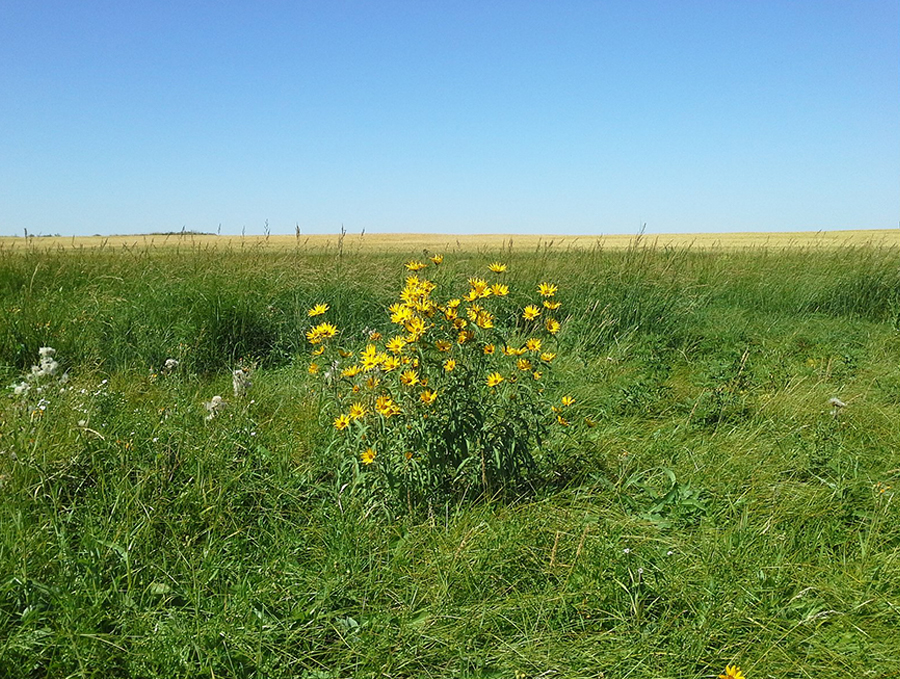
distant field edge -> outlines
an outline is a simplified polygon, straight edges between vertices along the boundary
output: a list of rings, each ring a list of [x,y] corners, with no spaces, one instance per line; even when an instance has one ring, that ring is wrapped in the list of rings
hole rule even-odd
[[[70,237],[53,236],[21,237],[0,236],[0,251],[31,248],[43,250],[144,248],[149,247],[195,247],[215,249],[258,248],[361,251],[415,251],[442,252],[458,250],[499,250],[570,249],[587,250],[599,248],[617,250],[637,247],[658,248],[682,248],[718,250],[741,249],[790,249],[850,247],[900,247],[900,230],[895,229],[803,232],[752,232],[716,233],[617,235],[450,234],[414,233],[360,233],[301,235],[235,236],[191,233]]]

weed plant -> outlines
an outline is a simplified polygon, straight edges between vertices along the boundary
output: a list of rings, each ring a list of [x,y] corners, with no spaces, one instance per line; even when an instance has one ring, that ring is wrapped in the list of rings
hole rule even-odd
[[[513,356],[483,354],[488,336],[471,340],[472,401],[487,400],[517,372],[520,398],[561,407],[564,395],[573,400],[539,443],[529,419],[516,427],[529,436],[529,488],[473,503],[480,474],[441,483],[476,483],[465,498],[451,492],[422,511],[376,512],[367,494],[349,492],[338,461],[354,459],[364,475],[391,451],[428,450],[442,441],[399,415],[337,431],[333,421],[356,403],[352,380],[323,381],[338,350],[393,355],[383,344],[411,332],[383,311],[396,301],[398,265],[422,253],[241,249],[213,251],[198,248],[4,252],[0,260],[0,376],[8,386],[0,403],[0,677],[630,677],[691,677],[744,676],[891,677],[900,653],[900,513],[895,490],[900,487],[900,258],[896,249],[698,251],[637,248],[626,250],[449,251],[432,280],[437,334],[452,291],[470,292],[469,277],[500,259],[510,295],[491,299],[495,329],[516,350],[534,336],[521,311],[545,298],[559,300],[562,331],[541,341],[554,344],[553,380],[524,380]],[[379,376],[394,401],[416,413],[430,412],[452,388],[435,335],[405,350],[411,364]],[[335,325],[337,342],[311,359],[308,333],[322,322]],[[233,371],[252,366],[252,386],[235,391]],[[489,432],[506,423],[506,414],[486,409]],[[560,283],[554,298],[535,295],[547,280]],[[414,370],[428,385],[402,383],[403,370]],[[497,371],[505,382],[489,388],[486,376]],[[438,394],[430,406],[420,398],[427,388]],[[330,307],[321,318],[308,316],[321,303]],[[376,441],[371,466],[360,457]]]

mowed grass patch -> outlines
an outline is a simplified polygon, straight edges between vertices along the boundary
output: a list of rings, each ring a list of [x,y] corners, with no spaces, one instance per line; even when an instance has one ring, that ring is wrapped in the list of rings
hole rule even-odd
[[[737,663],[748,676],[887,676],[900,650],[895,634],[900,606],[900,524],[895,494],[900,485],[900,277],[892,248],[737,250],[726,253],[689,248],[503,248],[448,251],[435,281],[456,286],[500,258],[513,290],[530,291],[545,280],[557,283],[562,307],[557,394],[574,396],[569,427],[559,427],[538,451],[532,491],[501,501],[462,499],[385,517],[344,488],[336,474],[333,428],[309,373],[308,308],[328,302],[342,331],[358,341],[390,327],[385,309],[406,277],[401,264],[422,250],[390,251],[182,247],[12,252],[0,262],[0,368],[5,384],[19,383],[49,345],[68,381],[47,381],[43,392],[2,398],[0,416],[0,676],[467,677],[710,677]],[[246,398],[232,395],[232,369],[256,366]],[[212,418],[206,404],[217,394],[229,403]]]

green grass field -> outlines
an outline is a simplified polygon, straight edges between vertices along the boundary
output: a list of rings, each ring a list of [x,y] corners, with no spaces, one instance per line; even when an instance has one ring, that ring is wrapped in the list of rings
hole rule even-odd
[[[311,374],[307,309],[326,302],[343,337],[362,342],[371,330],[391,332],[387,310],[407,276],[402,262],[423,255],[423,246],[356,247],[350,237],[319,247],[294,239],[274,249],[264,242],[216,247],[187,239],[167,248],[138,242],[110,247],[4,247],[0,265],[0,384],[31,386],[5,389],[0,405],[0,677],[208,677],[337,679],[346,677],[711,678],[738,664],[747,677],[900,677],[900,345],[900,249],[883,243],[712,248],[633,241],[621,248],[566,244],[450,243],[439,275],[442,286],[461,286],[499,259],[514,299],[547,280],[558,284],[562,326],[548,397],[573,396],[568,427],[556,427],[535,452],[536,467],[514,495],[419,504],[387,515],[347,489],[335,471],[334,427]],[[232,396],[232,369],[254,364],[253,386],[243,400]],[[55,348],[53,375],[27,379],[42,347]],[[212,420],[205,405],[217,393],[232,403]]]

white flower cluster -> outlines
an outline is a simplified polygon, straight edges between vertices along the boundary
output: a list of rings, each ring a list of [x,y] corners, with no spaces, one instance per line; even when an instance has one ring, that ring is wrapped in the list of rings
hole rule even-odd
[[[204,403],[205,407],[209,411],[206,420],[211,420],[223,409],[227,406],[227,402],[219,395],[214,395],[210,401]]]
[[[252,374],[251,368],[240,368],[233,370],[233,389],[235,398],[243,398],[252,386],[252,382],[250,378]]]
[[[31,366],[31,371],[22,382],[11,385],[15,395],[19,396],[27,394],[33,386],[38,385],[44,378],[57,376],[59,369],[59,364],[55,359],[56,350],[51,347],[41,347],[38,352],[39,356],[39,364]],[[68,374],[66,373],[59,377],[59,382],[64,383],[68,381]],[[38,393],[42,392],[43,388],[39,386],[37,388]]]

